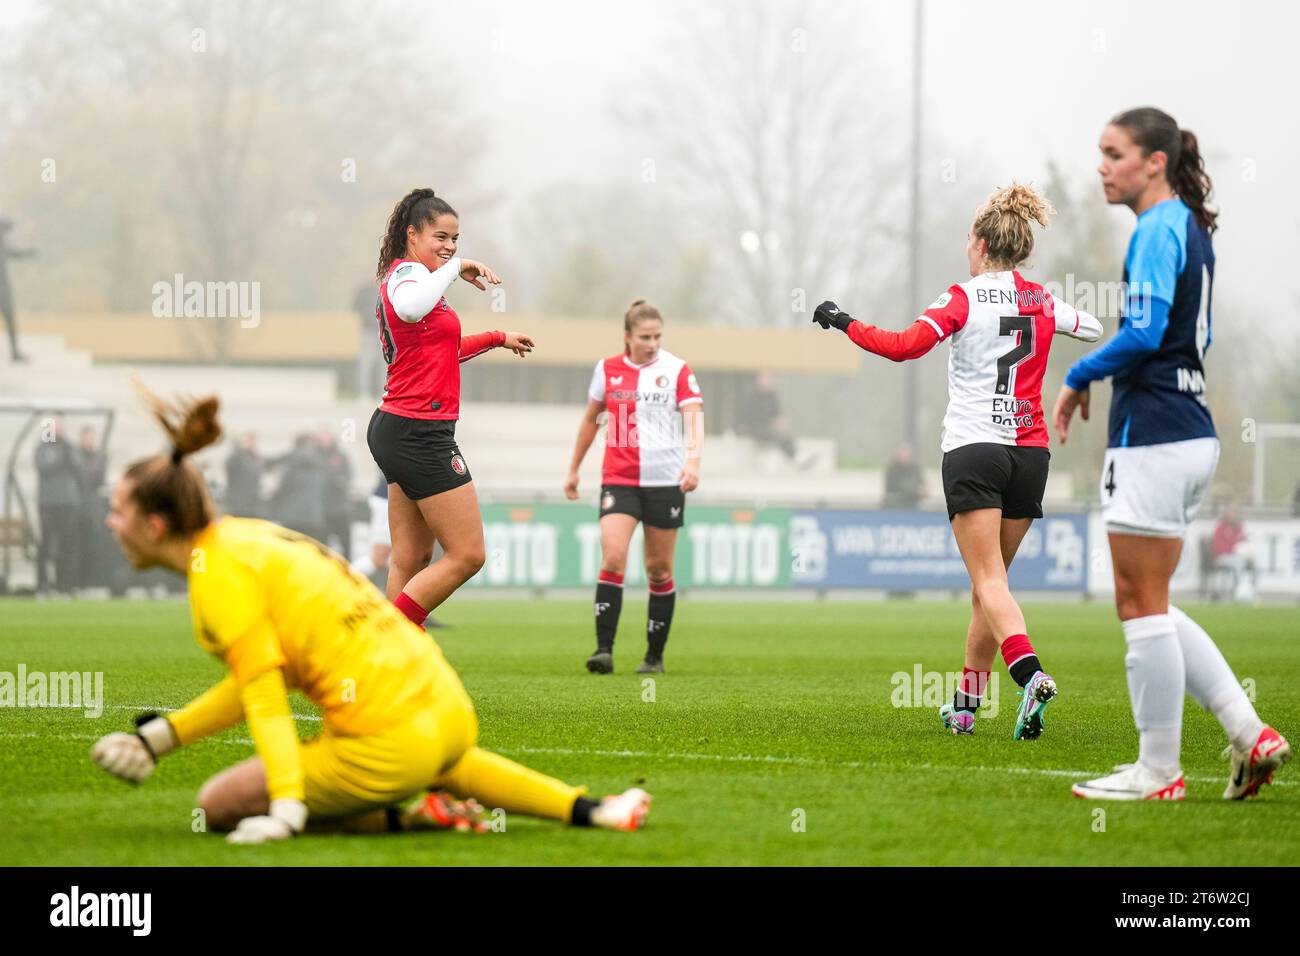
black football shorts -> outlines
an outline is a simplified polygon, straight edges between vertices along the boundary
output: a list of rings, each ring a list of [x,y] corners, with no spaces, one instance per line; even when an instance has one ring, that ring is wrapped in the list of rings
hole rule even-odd
[[[685,493],[676,485],[660,487],[645,487],[621,485],[603,485],[600,502],[600,515],[625,514],[632,516],[647,526],[665,529],[675,529],[684,526]]]
[[[956,448],[944,454],[942,462],[942,477],[949,518],[967,511],[988,508],[1000,508],[1006,519],[1037,518],[1043,517],[1042,502],[1048,473],[1050,453],[1046,448],[1014,446],[991,443],[975,443]]]
[[[416,501],[454,489],[470,482],[473,478],[455,440],[455,421],[411,419],[376,409],[369,424],[367,436],[369,448],[386,481],[397,484],[409,499]]]

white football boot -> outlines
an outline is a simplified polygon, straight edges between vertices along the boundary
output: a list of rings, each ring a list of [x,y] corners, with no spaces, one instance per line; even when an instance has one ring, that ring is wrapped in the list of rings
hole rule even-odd
[[[1227,800],[1239,800],[1255,796],[1263,785],[1271,783],[1274,772],[1281,768],[1293,755],[1289,744],[1273,727],[1264,726],[1251,750],[1243,751],[1228,747],[1224,757],[1231,756],[1232,768],[1228,784],[1223,796]]]
[[[643,827],[650,808],[651,798],[647,792],[638,788],[632,788],[621,794],[604,797],[596,807],[592,809],[590,816],[591,824],[596,827],[626,831],[633,831]]]
[[[1078,797],[1097,800],[1171,800],[1180,801],[1185,798],[1185,785],[1183,772],[1179,771],[1169,778],[1138,763],[1118,765],[1114,774],[1072,785],[1072,792]]]

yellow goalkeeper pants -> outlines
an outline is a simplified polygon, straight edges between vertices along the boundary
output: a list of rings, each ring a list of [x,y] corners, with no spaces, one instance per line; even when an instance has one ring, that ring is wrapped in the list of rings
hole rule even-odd
[[[586,792],[585,788],[574,787],[476,747],[478,724],[471,700],[453,672],[453,680],[443,681],[439,701],[413,714],[408,720],[370,736],[348,736],[332,733],[328,728],[302,748],[306,802],[312,818],[339,818],[394,805],[425,789],[446,789],[463,798],[475,797],[484,807],[568,822],[576,798]]]

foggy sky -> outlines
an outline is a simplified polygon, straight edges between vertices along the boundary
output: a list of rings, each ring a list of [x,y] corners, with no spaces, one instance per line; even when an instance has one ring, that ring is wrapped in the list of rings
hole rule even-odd
[[[1300,30],[1300,10],[1288,3],[1154,2],[1033,3],[1028,0],[926,0],[923,187],[928,203],[944,202],[938,164],[950,159],[960,175],[981,177],[988,189],[1014,179],[1044,181],[1048,160],[1055,160],[1071,178],[1095,181],[1096,140],[1108,116],[1128,107],[1157,104],[1199,135],[1222,214],[1217,249],[1216,306],[1229,300],[1262,312],[1269,332],[1294,342],[1298,297],[1287,282],[1300,249],[1300,180],[1291,170],[1300,142],[1291,102],[1300,84],[1292,39]],[[481,177],[502,195],[502,206],[547,184],[575,180],[593,184],[635,178],[656,144],[614,123],[610,109],[645,80],[647,65],[672,58],[672,38],[683,28],[712,34],[728,29],[720,4],[630,0],[477,0],[458,9],[409,3],[409,21],[394,20],[393,28],[425,38],[429,95],[461,101],[490,137]],[[881,108],[898,117],[898,134],[906,137],[912,55],[912,4],[898,1],[847,3],[857,20],[862,54],[878,77]],[[0,30],[21,21],[32,7],[30,0],[11,0],[0,6]],[[1123,236],[1132,228],[1130,212],[1110,210]],[[950,241],[953,265],[962,264],[962,236]],[[926,250],[943,247],[944,237],[926,237]]]
[[[1300,248],[1300,178],[1291,173],[1300,142],[1291,104],[1300,84],[1293,39],[1300,30],[1300,9],[1282,2],[1239,5],[1220,2],[1074,3],[926,1],[925,10],[924,123],[927,141],[922,183],[930,202],[943,202],[938,163],[950,157],[962,171],[995,176],[988,188],[1014,179],[1044,182],[1048,160],[1055,160],[1069,176],[1096,182],[1097,140],[1108,117],[1128,107],[1156,104],[1198,135],[1223,215],[1215,241],[1219,264],[1215,298],[1266,309],[1269,329],[1291,338],[1300,299],[1287,282]],[[461,64],[450,86],[484,93],[489,110],[481,119],[492,137],[486,178],[511,192],[568,179],[596,181],[638,176],[642,157],[653,156],[654,144],[616,131],[607,112],[621,92],[636,87],[645,63],[666,54],[665,39],[681,28],[669,15],[698,20],[696,30],[725,31],[725,21],[707,5],[579,0],[543,4],[496,0],[473,4],[481,15],[433,18],[437,49]],[[907,3],[856,3],[863,56],[879,66],[882,106],[906,117],[911,83],[912,7]],[[1124,236],[1132,229],[1132,214],[1121,207],[1110,211]],[[953,241],[954,263],[963,262],[963,236]]]

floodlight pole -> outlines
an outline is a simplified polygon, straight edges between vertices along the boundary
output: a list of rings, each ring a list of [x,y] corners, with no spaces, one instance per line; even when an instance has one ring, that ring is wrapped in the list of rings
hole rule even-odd
[[[922,104],[923,28],[924,0],[915,0],[914,13],[914,37],[910,216],[909,254],[908,319],[914,318],[918,311],[922,293],[920,285],[921,204]],[[916,362],[906,362],[904,366],[904,386],[903,407],[905,440],[915,449],[918,445],[918,376]]]

